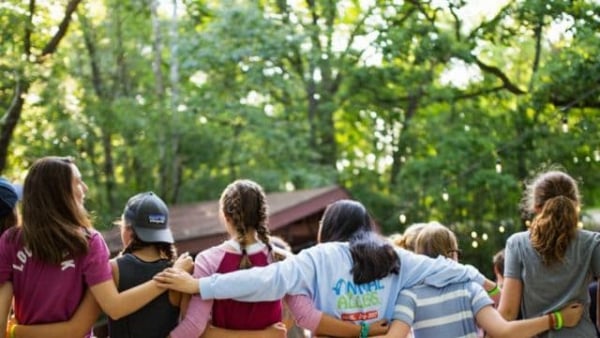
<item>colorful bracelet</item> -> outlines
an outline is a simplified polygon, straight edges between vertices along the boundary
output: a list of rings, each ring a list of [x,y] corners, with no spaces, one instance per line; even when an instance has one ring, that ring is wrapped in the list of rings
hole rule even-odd
[[[492,289],[488,291],[487,292],[489,296],[494,296],[500,293],[500,288],[499,290],[498,284],[496,284],[493,289]]]
[[[559,330],[563,328],[563,325],[564,323],[562,315],[560,311],[556,311],[552,313],[555,315],[556,321],[555,330]]]
[[[16,327],[17,325],[16,324],[14,325],[10,328],[10,331],[9,338],[15,338],[16,336]]]
[[[360,326],[361,326],[360,334],[359,338],[365,338],[369,337],[369,324],[366,322],[361,322]]]

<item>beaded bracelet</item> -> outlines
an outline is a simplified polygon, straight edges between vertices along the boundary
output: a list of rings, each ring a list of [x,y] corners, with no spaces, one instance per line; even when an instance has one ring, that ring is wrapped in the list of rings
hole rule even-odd
[[[359,338],[365,338],[369,337],[369,324],[366,322],[361,322],[360,326],[361,326],[360,334]]]

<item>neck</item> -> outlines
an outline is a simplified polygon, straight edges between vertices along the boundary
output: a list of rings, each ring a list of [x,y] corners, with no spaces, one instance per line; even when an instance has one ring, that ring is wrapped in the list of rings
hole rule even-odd
[[[148,246],[134,251],[133,254],[139,258],[140,259],[146,261],[152,261],[157,260],[163,258],[165,258],[158,249],[154,246]]]
[[[248,231],[244,237],[246,245],[250,245],[255,243],[257,242],[256,237],[256,232],[254,231],[250,231],[249,233]]]

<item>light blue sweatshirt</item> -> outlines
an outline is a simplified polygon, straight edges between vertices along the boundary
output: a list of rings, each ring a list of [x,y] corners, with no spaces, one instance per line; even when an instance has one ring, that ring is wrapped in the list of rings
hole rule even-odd
[[[471,266],[466,266],[441,257],[434,259],[401,249],[396,249],[400,259],[400,272],[367,284],[355,285],[351,274],[352,260],[348,244],[344,242],[333,242],[320,244],[302,251],[298,254],[276,264],[223,274],[217,274],[199,279],[200,294],[203,299],[234,299],[242,301],[270,301],[283,298],[287,294],[305,294],[313,299],[317,308],[324,312],[344,320],[359,322],[364,321],[371,322],[381,319],[392,319],[396,300],[400,291],[422,283],[438,287],[442,287],[452,283],[471,281],[483,284],[485,277],[478,270]]]

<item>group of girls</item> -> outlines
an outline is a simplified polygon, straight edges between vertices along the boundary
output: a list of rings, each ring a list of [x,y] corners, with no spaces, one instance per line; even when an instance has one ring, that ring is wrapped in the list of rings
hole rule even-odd
[[[110,337],[286,337],[286,327],[281,324],[283,308],[289,309],[298,324],[317,335],[335,337],[404,337],[412,333],[416,338],[439,336],[438,328],[457,336],[472,337],[478,324],[494,337],[525,337],[544,332],[568,332],[572,338],[585,320],[580,321],[584,306],[571,301],[586,302],[575,292],[552,303],[523,311],[525,321],[506,322],[495,310],[486,292],[498,287],[473,268],[444,257],[457,248],[454,236],[446,233],[448,247],[440,250],[431,249],[435,236],[416,236],[415,253],[396,247],[375,233],[372,220],[363,205],[356,201],[344,200],[334,202],[327,207],[320,223],[317,245],[294,256],[273,246],[268,229],[267,202],[263,189],[251,180],[237,180],[225,188],[220,199],[220,214],[231,240],[197,254],[192,270],[190,256],[182,255],[178,260],[168,222],[168,208],[158,196],[150,192],[138,194],[128,201],[119,224],[124,248],[120,256],[110,261],[105,241],[93,228],[83,203],[87,188],[76,165],[69,157],[45,157],[35,162],[29,171],[23,189],[21,225],[8,228],[0,239],[0,316],[8,318],[12,304],[14,319],[0,322],[8,337],[71,337],[92,336],[91,328],[101,310],[109,316]],[[527,266],[520,271],[509,270],[504,293],[515,292],[512,297],[502,297],[500,312],[510,320],[508,309],[527,293],[528,281],[522,276],[533,274]],[[576,240],[582,230],[569,230],[570,235],[556,255],[539,255],[542,264],[562,264],[572,239]],[[594,247],[589,249],[588,260],[579,265],[580,269],[589,263],[591,275],[600,275]],[[549,210],[542,202],[535,210],[548,217]],[[595,237],[585,235],[587,246],[593,246]],[[441,306],[426,306],[432,299],[445,304]],[[454,309],[452,314],[440,310],[450,306]],[[512,291],[517,286],[523,293]],[[516,259],[507,254],[507,261]]]

